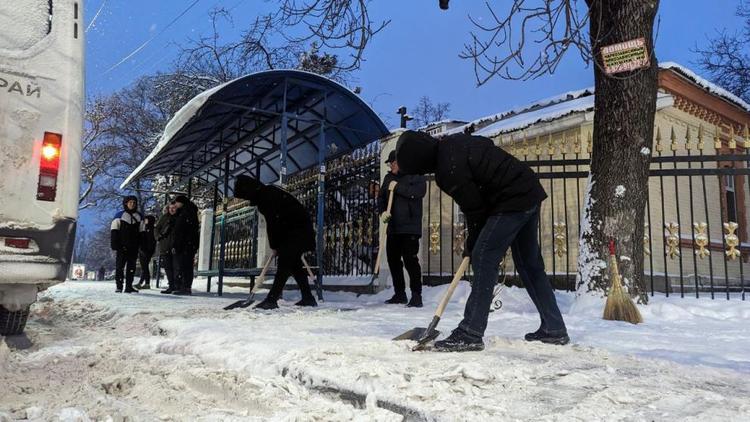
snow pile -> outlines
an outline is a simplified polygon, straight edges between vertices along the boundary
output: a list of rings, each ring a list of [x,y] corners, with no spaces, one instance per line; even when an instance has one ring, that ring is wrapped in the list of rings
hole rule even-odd
[[[65,415],[76,420],[165,420],[189,417],[195,420],[302,420],[325,421],[473,420],[653,420],[702,419],[739,420],[750,411],[748,383],[750,336],[750,304],[746,302],[652,297],[652,305],[639,307],[646,322],[640,326],[601,320],[604,299],[559,291],[556,295],[574,344],[559,348],[520,340],[523,333],[537,329],[540,320],[525,290],[507,287],[502,293],[503,309],[490,315],[485,352],[461,354],[413,353],[410,342],[393,342],[390,338],[416,326],[425,326],[447,286],[424,288],[425,309],[413,309],[382,304],[393,292],[358,298],[352,293],[329,293],[319,309],[298,309],[291,306],[300,293],[286,291],[279,311],[267,312],[249,310],[221,311],[222,307],[240,297],[243,290],[228,288],[224,299],[201,294],[193,297],[165,297],[152,290],[136,295],[114,295],[112,283],[68,282],[49,290],[35,308],[29,331],[38,347],[28,352],[11,352],[6,370],[0,371],[0,384],[12,387],[0,397],[0,412],[20,419],[30,412],[45,420]],[[462,281],[438,326],[445,336],[460,321],[470,286]]]

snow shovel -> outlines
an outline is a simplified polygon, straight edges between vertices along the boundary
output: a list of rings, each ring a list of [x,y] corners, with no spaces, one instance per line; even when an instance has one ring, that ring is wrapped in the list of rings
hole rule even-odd
[[[383,229],[381,232],[379,238],[379,246],[372,277],[370,283],[364,287],[368,289],[373,286],[375,281],[379,276],[380,266],[381,260],[385,246],[387,230],[389,220],[384,223]],[[386,213],[390,215],[394,196],[395,183],[390,191],[387,206]],[[356,297],[362,296],[363,292],[356,294]]]
[[[230,310],[238,308],[246,308],[254,303],[254,290],[260,285],[262,285],[265,278],[265,275],[270,266],[272,260],[275,256],[275,253],[272,253],[268,258],[260,274],[256,279],[256,281],[251,290],[248,298],[233,303],[223,308],[225,310]]]
[[[458,268],[448,289],[444,295],[434,315],[432,320],[427,328],[418,327],[410,330],[394,338],[393,340],[416,340],[418,344],[411,350],[415,351],[423,350],[428,343],[439,336],[440,332],[435,329],[439,322],[443,313],[455,290],[460,280],[467,269],[470,261],[469,257],[465,257]]]
[[[322,301],[323,300],[322,295],[322,288],[323,287],[318,284],[318,280],[313,273],[311,269],[311,268],[307,262],[306,258],[303,255],[301,258],[304,265],[308,274],[308,279],[312,278],[314,281],[318,295],[318,299]]]

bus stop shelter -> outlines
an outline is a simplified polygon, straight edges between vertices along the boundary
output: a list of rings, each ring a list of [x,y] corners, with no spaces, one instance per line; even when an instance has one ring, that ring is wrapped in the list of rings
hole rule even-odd
[[[172,176],[172,189],[189,188],[194,181],[213,186],[223,195],[222,211],[226,212],[227,198],[233,196],[232,181],[240,174],[252,175],[267,184],[279,183],[283,186],[287,178],[294,173],[317,167],[319,171],[316,214],[317,236],[317,267],[322,268],[324,205],[326,163],[389,134],[386,126],[373,110],[352,91],[330,79],[311,73],[295,70],[271,70],[247,75],[205,91],[188,102],[168,123],[158,143],[148,156],[122,183],[121,188],[125,189],[137,180],[161,176]],[[222,294],[225,248],[225,227],[221,226],[218,267],[218,294]],[[317,272],[318,297],[322,295],[322,271]]]

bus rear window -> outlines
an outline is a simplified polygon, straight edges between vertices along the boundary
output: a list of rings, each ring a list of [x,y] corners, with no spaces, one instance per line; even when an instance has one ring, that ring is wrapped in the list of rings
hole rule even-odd
[[[25,50],[35,45],[51,32],[53,0],[0,0],[0,50]]]

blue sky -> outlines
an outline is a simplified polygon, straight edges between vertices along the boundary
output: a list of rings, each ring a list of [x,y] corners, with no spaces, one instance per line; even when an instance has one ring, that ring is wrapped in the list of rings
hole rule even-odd
[[[554,75],[524,82],[496,79],[481,87],[476,87],[472,63],[458,57],[472,27],[466,15],[481,17],[485,12],[484,0],[453,0],[449,12],[439,11],[436,0],[376,0],[371,3],[370,10],[374,18],[392,20],[387,28],[375,37],[366,53],[366,63],[353,75],[356,80],[354,84],[362,87],[362,98],[373,106],[391,128],[399,123],[395,111],[401,105],[414,106],[421,95],[427,95],[435,101],[451,103],[451,118],[472,120],[567,91],[593,86],[593,74],[575,54],[571,54]],[[200,0],[171,27],[166,26],[196,0],[86,0],[84,17],[88,23],[101,11],[87,33],[87,90],[89,94],[105,94],[126,86],[140,76],[167,69],[178,52],[176,45],[210,33],[209,11],[219,5],[232,10],[234,22],[222,29],[228,36],[239,34],[244,24],[275,3],[262,0]],[[742,21],[734,16],[737,0],[661,0],[656,52],[659,61],[675,61],[694,68],[695,54],[690,50],[697,45],[704,45],[708,36],[719,30],[735,31],[741,29]],[[149,40],[147,44],[129,59],[109,70]],[[83,213],[81,222],[88,225],[92,216]]]
[[[573,53],[567,58],[556,74],[524,82],[497,79],[481,87],[476,86],[471,62],[458,57],[472,27],[467,18],[468,13],[480,18],[485,12],[484,2],[479,0],[453,0],[449,12],[440,11],[433,0],[378,0],[371,3],[371,12],[375,18],[391,19],[390,25],[374,39],[366,54],[367,61],[354,75],[356,84],[363,88],[362,97],[393,126],[397,123],[395,111],[400,105],[413,106],[423,94],[438,102],[451,102],[451,118],[473,119],[567,91],[593,85],[592,71]],[[139,76],[167,68],[176,55],[177,44],[210,32],[208,11],[217,6],[231,8],[234,16],[234,27],[227,25],[224,30],[230,35],[239,33],[244,24],[274,4],[261,0],[200,0],[171,27],[164,28],[195,0],[88,0],[85,6],[86,18],[89,23],[101,7],[101,12],[87,33],[87,89],[90,94],[107,93],[127,85]],[[733,15],[737,0],[661,0],[656,53],[660,61],[676,61],[693,68],[696,56],[690,49],[706,43],[706,38],[717,30],[737,31],[743,23]],[[108,70],[154,36],[143,49],[114,69]]]

